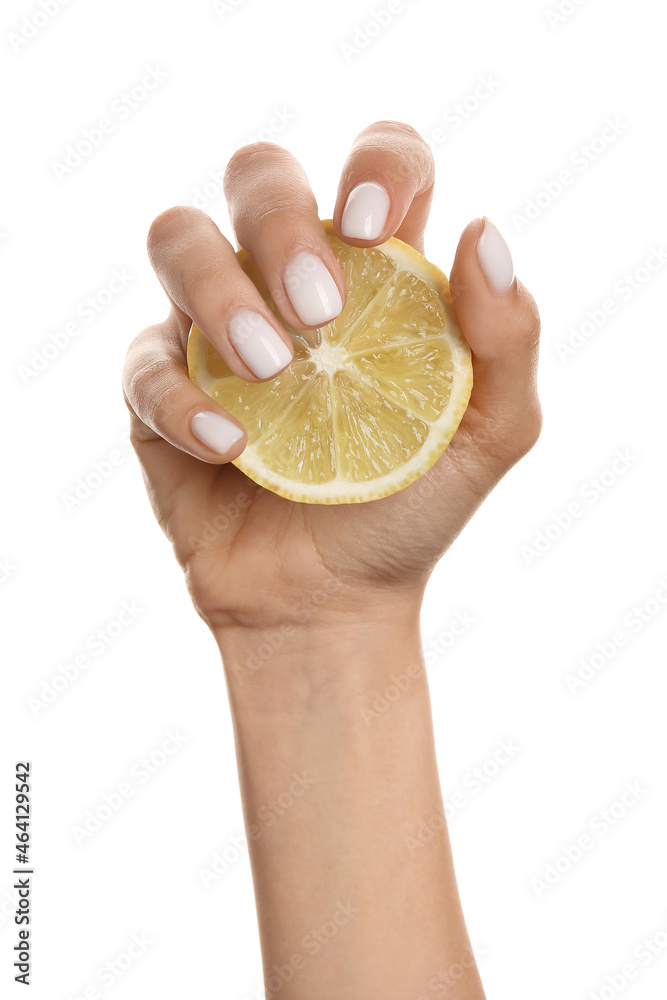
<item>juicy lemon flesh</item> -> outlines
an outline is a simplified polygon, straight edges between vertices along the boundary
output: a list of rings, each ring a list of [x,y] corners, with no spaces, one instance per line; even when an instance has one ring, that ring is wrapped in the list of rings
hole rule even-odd
[[[218,353],[193,324],[188,345],[189,376],[247,428],[248,446],[234,463],[254,481],[292,500],[321,503],[363,502],[393,493],[426,472],[446,448],[465,410],[472,385],[470,353],[454,317],[446,277],[412,249],[394,238],[378,248],[362,249],[344,244],[333,235],[330,222],[324,224],[347,285],[347,303],[341,314],[329,324],[313,330],[299,331],[284,322],[251,258],[242,250],[238,260],[292,340],[295,356],[289,367],[272,379],[252,384],[234,375]]]

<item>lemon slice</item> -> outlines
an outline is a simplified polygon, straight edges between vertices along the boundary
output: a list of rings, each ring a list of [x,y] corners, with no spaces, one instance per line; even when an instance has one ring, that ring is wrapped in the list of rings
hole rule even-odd
[[[295,352],[292,364],[275,378],[252,384],[232,374],[226,363],[193,323],[186,352],[190,378],[247,428],[248,445],[233,463],[256,483],[292,501],[330,504],[364,502],[391,495],[424,474],[446,449],[466,409],[472,386],[471,356],[452,309],[449,283],[444,274],[414,249],[394,238],[373,249],[352,247],[335,238],[331,221],[322,222],[345,279],[348,300],[342,313],[332,322],[315,330],[299,331],[285,324],[248,252],[239,250],[237,259],[292,339]]]

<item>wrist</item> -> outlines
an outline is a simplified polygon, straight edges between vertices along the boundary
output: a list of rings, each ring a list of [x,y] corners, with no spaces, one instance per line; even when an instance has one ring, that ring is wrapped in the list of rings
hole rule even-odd
[[[395,600],[385,600],[379,603],[358,597],[356,610],[328,607],[326,612],[311,616],[300,622],[293,618],[268,624],[230,625],[212,630],[221,654],[233,711],[246,705],[253,711],[290,713],[310,712],[333,699],[338,703],[352,705],[358,710],[392,684],[391,676],[398,677],[403,691],[416,687],[423,670],[419,615],[421,594]]]

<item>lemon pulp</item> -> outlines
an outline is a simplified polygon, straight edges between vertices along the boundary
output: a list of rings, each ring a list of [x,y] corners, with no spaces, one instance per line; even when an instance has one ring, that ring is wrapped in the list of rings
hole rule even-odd
[[[301,331],[285,324],[249,254],[239,250],[239,261],[291,338],[295,356],[290,366],[273,379],[252,384],[236,376],[193,323],[188,344],[189,377],[246,427],[249,444],[234,464],[257,483],[291,500],[319,503],[361,502],[386,496],[406,486],[430,468],[449,443],[465,411],[472,386],[471,354],[456,320],[446,277],[415,250],[395,239],[370,249],[351,247],[334,237],[331,222],[324,222],[328,237],[346,281],[347,303],[341,314],[330,323],[315,330]]]

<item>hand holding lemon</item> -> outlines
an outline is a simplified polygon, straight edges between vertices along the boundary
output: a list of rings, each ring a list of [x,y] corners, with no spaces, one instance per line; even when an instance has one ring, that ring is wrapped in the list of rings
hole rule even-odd
[[[225,667],[268,992],[289,981],[289,997],[415,997],[439,970],[457,969],[456,997],[485,1000],[465,926],[444,822],[419,624],[422,593],[433,566],[498,480],[535,443],[542,423],[535,381],[540,320],[533,299],[514,276],[511,256],[499,232],[487,219],[475,219],[460,237],[450,281],[423,257],[423,235],[432,198],[435,165],[427,145],[408,125],[380,121],[360,133],[343,168],[332,222],[323,224],[302,167],[286,150],[266,142],[243,148],[230,159],[224,187],[240,251],[238,255],[208,215],[190,208],[167,209],[150,227],[149,256],[171,304],[169,317],[139,334],[129,349],[123,380],[133,441],[157,518],[173,545],[195,606],[214,634]],[[270,830],[256,825],[267,803],[284,801],[298,774],[304,790]],[[311,962],[302,957],[305,928],[333,928],[334,937]],[[428,843],[410,855],[405,844],[421,828],[429,829]]]
[[[312,620],[329,617],[339,607],[357,611],[359,603],[391,605],[395,592],[412,594],[417,604],[430,570],[491,488],[537,439],[541,420],[535,380],[539,319],[532,297],[514,276],[510,253],[496,228],[484,218],[473,221],[462,235],[449,281],[421,253],[434,182],[433,158],[426,144],[408,125],[381,121],[361,132],[344,166],[332,222],[323,224],[302,166],[285,150],[268,142],[242,148],[231,159],[224,181],[235,236],[244,249],[238,255],[207,214],[188,207],[169,209],[154,221],[148,239],[149,256],[172,305],[168,319],[140,333],[129,349],[124,376],[133,439],[157,517],[174,546],[197,610],[214,629],[239,620],[257,626],[290,620],[302,594],[321,589],[325,576],[347,581]],[[203,526],[220,522],[219,511],[237,511],[212,541]]]

